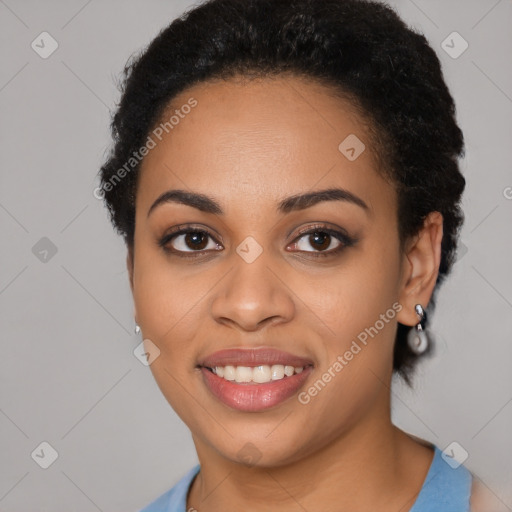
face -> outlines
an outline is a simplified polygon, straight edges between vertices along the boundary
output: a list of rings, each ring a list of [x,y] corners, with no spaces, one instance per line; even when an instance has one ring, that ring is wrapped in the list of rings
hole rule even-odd
[[[402,261],[399,253],[395,189],[377,173],[376,153],[363,120],[348,101],[335,97],[330,90],[302,79],[281,77],[273,80],[212,82],[194,86],[174,99],[171,113],[179,111],[172,128],[162,134],[143,161],[137,193],[134,253],[129,263],[136,315],[148,352],[160,353],[149,366],[164,396],[191,430],[198,451],[229,462],[250,459],[259,465],[281,465],[320,450],[341,436],[360,427],[388,420],[388,400],[394,342],[402,281]],[[206,367],[220,366],[216,374]],[[166,194],[178,190],[187,194]]]

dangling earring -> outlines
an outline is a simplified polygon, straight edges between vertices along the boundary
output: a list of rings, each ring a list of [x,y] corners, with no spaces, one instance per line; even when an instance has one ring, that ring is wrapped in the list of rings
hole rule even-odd
[[[419,322],[415,327],[410,329],[407,338],[408,344],[410,348],[414,353],[419,355],[426,351],[428,344],[428,339],[424,330],[424,328],[426,321],[426,312],[420,304],[415,304],[415,310],[419,318]]]
[[[141,331],[141,329],[139,325],[137,324],[135,324],[135,326],[134,330],[135,334],[139,334]]]

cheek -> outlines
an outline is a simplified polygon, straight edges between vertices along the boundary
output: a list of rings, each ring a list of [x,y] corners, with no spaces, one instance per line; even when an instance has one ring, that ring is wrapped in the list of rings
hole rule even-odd
[[[179,360],[183,363],[187,353],[187,348],[192,346],[189,342],[193,337],[200,324],[193,319],[201,307],[201,300],[212,286],[206,278],[193,277],[191,273],[183,274],[177,265],[171,265],[164,256],[160,256],[153,251],[145,250],[141,244],[139,252],[135,255],[134,284],[134,300],[138,319],[142,329],[144,337],[152,340],[161,349],[161,354],[175,361]]]
[[[135,255],[134,290],[134,300],[144,339],[148,339],[158,347],[159,355],[150,365],[150,369],[157,384],[163,395],[174,410],[181,416],[187,416],[188,409],[193,408],[186,390],[196,363],[193,342],[199,323],[192,320],[197,313],[196,307],[200,305],[199,300],[209,288],[195,280],[192,286],[192,280],[186,278],[163,258],[150,251],[145,251],[141,243],[139,253]],[[194,412],[200,415],[200,410]]]
[[[356,263],[342,270],[324,284],[323,293],[317,290],[310,298],[310,304],[315,304],[316,311],[330,328],[322,338],[322,356],[317,378],[302,396],[302,403],[307,411],[308,430],[323,429],[326,438],[336,435],[341,424],[347,429],[359,418],[382,402],[386,390],[383,384],[392,370],[393,346],[396,329],[396,315],[400,308],[395,292],[397,274],[393,272],[394,263],[389,253],[387,263],[383,263],[374,255],[368,253],[358,258]],[[325,407],[329,407],[330,421],[325,425]]]
[[[398,253],[392,244],[385,244],[374,236],[368,236],[355,251],[338,266],[331,269],[324,275],[306,279],[296,277],[293,289],[308,307],[303,310],[308,323],[315,322],[318,326],[316,330],[330,346],[330,353],[346,350],[353,340],[361,334],[360,339],[364,339],[365,329],[369,329],[376,324],[381,338],[392,334],[397,310],[392,308],[398,297]]]

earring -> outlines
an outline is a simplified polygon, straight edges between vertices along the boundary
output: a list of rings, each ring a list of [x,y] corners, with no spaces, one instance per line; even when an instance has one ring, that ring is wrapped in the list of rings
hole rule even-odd
[[[415,304],[415,310],[419,318],[419,322],[415,327],[410,329],[407,337],[407,341],[410,348],[415,354],[419,355],[426,351],[428,344],[428,339],[424,330],[424,328],[426,321],[426,312],[420,304]]]
[[[139,325],[137,324],[135,324],[135,326],[134,330],[135,334],[139,334],[141,331],[141,329]]]

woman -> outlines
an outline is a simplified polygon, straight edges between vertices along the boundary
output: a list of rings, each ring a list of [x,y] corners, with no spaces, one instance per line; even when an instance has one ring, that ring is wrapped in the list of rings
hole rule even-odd
[[[442,448],[404,432],[390,422],[390,385],[394,372],[411,385],[414,367],[433,347],[426,315],[432,311],[436,293],[453,264],[459,230],[464,218],[459,206],[465,183],[457,164],[463,150],[463,136],[456,122],[454,102],[444,82],[438,59],[424,37],[407,28],[394,11],[381,3],[352,0],[209,0],[173,22],[125,70],[124,92],[112,124],[115,147],[101,171],[102,189],[115,229],[124,237],[137,327],[144,341],[146,359],[165,398],[191,430],[200,463],[143,511],[294,510],[466,511],[477,506],[473,475]]]

